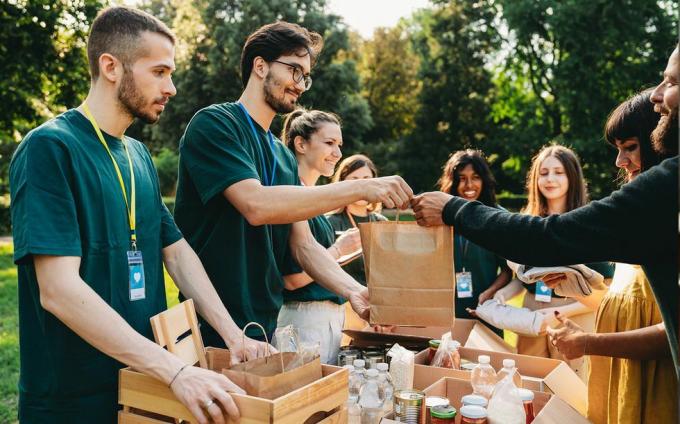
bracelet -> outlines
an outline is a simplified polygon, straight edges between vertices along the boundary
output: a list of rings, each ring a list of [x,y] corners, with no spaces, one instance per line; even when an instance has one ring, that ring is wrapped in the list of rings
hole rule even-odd
[[[189,366],[189,364],[185,364],[180,368],[170,382],[168,386],[171,387],[173,383],[179,375],[185,368]]]

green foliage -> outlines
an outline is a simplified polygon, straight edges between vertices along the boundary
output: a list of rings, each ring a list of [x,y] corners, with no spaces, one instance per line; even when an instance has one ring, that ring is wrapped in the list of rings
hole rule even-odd
[[[0,423],[12,423],[17,422],[18,399],[17,390],[17,385],[19,374],[19,351],[18,322],[17,303],[18,305],[17,270],[13,263],[13,249],[11,244],[4,243],[0,245],[0,362],[3,366],[0,366]]]
[[[160,152],[152,158],[158,173],[161,194],[164,196],[174,196],[178,177],[179,156],[177,152],[168,148],[162,148]]]

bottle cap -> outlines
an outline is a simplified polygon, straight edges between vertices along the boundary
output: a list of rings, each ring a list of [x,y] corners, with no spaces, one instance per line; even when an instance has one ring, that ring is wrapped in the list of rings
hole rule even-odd
[[[517,388],[517,393],[523,402],[528,401],[533,401],[534,397],[534,393],[530,390],[521,388]]]
[[[435,405],[430,410],[431,417],[435,418],[439,418],[446,419],[455,418],[456,414],[456,409],[450,405],[444,406],[446,405]]]
[[[462,405],[470,405],[486,407],[488,403],[487,399],[480,395],[470,394],[462,397],[461,401]]]
[[[361,359],[355,359],[353,362],[354,367],[358,367],[360,368],[365,366],[365,361]]]
[[[460,408],[460,412],[461,416],[468,418],[475,418],[473,419],[482,418],[487,418],[487,410],[480,406],[470,405],[466,405]]]
[[[515,361],[512,359],[504,359],[502,363],[504,368],[514,368],[515,366]]]
[[[370,377],[377,377],[379,372],[378,371],[377,369],[373,368],[367,370],[367,376]]]
[[[489,364],[490,362],[490,357],[487,355],[479,355],[478,358],[478,362],[481,364]]]
[[[378,363],[376,366],[378,371],[388,371],[389,367],[390,366],[386,363]]]

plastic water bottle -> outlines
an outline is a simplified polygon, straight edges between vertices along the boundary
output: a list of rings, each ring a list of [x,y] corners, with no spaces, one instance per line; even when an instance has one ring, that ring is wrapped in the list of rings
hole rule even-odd
[[[471,382],[474,393],[481,395],[489,399],[493,393],[497,379],[496,372],[490,364],[490,357],[486,355],[480,355],[478,358],[478,363],[472,371]]]
[[[515,361],[512,359],[503,359],[503,368],[498,372],[497,377],[497,382],[499,382],[504,378],[514,372],[513,382],[517,388],[522,388],[521,376],[515,366]]]
[[[385,415],[391,412],[393,405],[394,386],[391,377],[389,373],[389,365],[386,363],[377,363],[377,369],[379,372],[378,380],[381,388],[384,405],[383,409]]]
[[[352,365],[346,366],[350,369],[349,384],[349,396],[347,404],[348,412],[348,424],[360,424],[361,409],[358,402],[359,398],[360,390],[365,381],[364,369],[365,363],[363,360],[354,360]]]
[[[367,372],[367,379],[360,391],[359,402],[361,409],[361,424],[379,424],[382,419],[383,411],[384,398],[381,397],[381,393],[380,384],[378,380],[379,371],[376,369],[369,369]]]

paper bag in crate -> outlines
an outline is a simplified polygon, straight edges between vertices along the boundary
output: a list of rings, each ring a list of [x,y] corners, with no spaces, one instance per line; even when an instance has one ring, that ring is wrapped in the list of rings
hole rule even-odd
[[[408,326],[453,326],[455,317],[454,301],[455,291],[453,252],[453,228],[448,226],[422,227],[413,222],[399,222],[397,216],[397,221],[363,223],[359,225],[365,260],[366,277],[368,284],[370,304],[370,324],[386,324]]]
[[[301,359],[300,352],[282,352],[231,366],[230,368],[221,370],[223,374],[240,387],[249,395],[272,400],[284,395],[322,378],[322,370],[319,356],[305,363]],[[247,328],[249,324],[244,327],[243,332]]]

